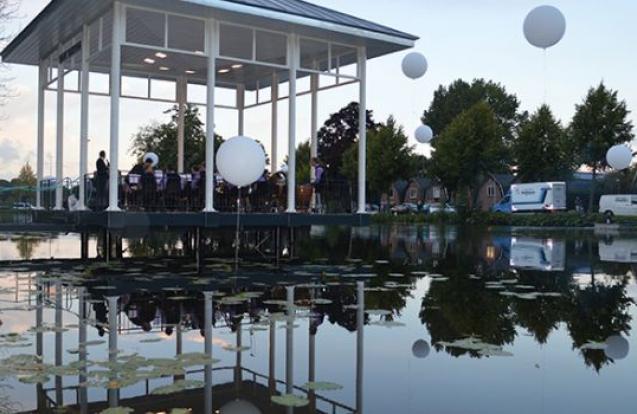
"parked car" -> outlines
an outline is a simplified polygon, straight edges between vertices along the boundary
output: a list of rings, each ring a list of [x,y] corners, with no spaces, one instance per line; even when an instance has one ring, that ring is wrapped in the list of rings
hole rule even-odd
[[[29,210],[33,209],[33,207],[30,203],[26,202],[16,202],[15,204],[14,202],[12,209],[15,210]]]
[[[420,211],[419,207],[417,204],[413,203],[404,203],[395,206],[391,208],[391,213],[394,214],[401,214],[416,213]]]
[[[380,211],[380,206],[373,204],[367,204],[366,207],[366,212],[369,214],[373,214],[371,215],[378,214]]]
[[[435,204],[429,205],[428,210],[429,214],[444,213],[449,214],[453,214],[457,213],[457,212],[456,208],[448,203],[444,203],[446,204]]]
[[[496,204],[492,206],[491,211],[495,213],[511,213],[512,211],[511,195],[509,193]]]
[[[599,211],[606,216],[607,219],[611,219],[615,216],[637,216],[637,195],[605,195],[600,198]]]

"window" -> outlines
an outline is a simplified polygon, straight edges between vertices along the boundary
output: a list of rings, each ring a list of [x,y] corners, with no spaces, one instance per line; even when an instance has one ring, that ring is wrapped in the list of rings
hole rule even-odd
[[[287,37],[283,34],[262,31],[256,30],[256,60],[261,62],[284,65],[287,63]]]
[[[205,46],[205,21],[179,16],[168,15],[168,48],[183,50],[193,52],[204,52]]]
[[[253,29],[223,24],[220,28],[220,55],[222,56],[249,60],[253,59]]]
[[[487,194],[489,198],[494,198],[496,193],[496,189],[494,184],[490,184],[487,188]]]
[[[418,196],[418,190],[416,188],[412,188],[411,190],[410,188],[410,199],[413,201],[417,200]]]
[[[321,71],[329,71],[329,43],[308,39],[301,39],[300,44],[300,68]]]
[[[157,12],[137,9],[133,8],[127,8],[126,13],[126,41],[128,42],[146,45],[163,47],[165,42],[165,14]]]

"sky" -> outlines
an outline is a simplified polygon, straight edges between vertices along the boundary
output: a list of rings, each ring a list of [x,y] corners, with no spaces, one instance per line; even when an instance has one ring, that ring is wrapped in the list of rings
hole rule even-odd
[[[569,123],[577,103],[582,101],[590,87],[603,82],[609,87],[618,91],[631,110],[637,110],[637,83],[634,78],[637,56],[634,52],[637,30],[634,19],[637,14],[637,2],[633,0],[553,0],[546,3],[540,0],[314,0],[312,2],[420,36],[414,49],[428,57],[429,69],[425,77],[416,81],[407,79],[401,72],[401,62],[406,52],[374,59],[368,63],[368,107],[373,110],[376,120],[384,120],[392,114],[404,128],[414,146],[413,132],[419,124],[419,117],[432,100],[434,92],[440,84],[446,85],[457,79],[487,78],[498,82],[520,98],[522,110],[533,111],[545,101],[564,124]],[[13,178],[25,162],[35,163],[37,99],[37,68],[10,65],[0,73],[1,78],[10,80],[13,95],[0,110],[0,178]],[[559,8],[568,19],[565,39],[545,53],[525,42],[522,30],[523,19],[532,8],[544,4],[550,4]],[[169,116],[163,113],[171,105],[138,101],[123,100],[120,136],[120,168],[126,169],[134,162],[128,151],[131,136],[141,127],[150,123],[167,121]],[[64,172],[66,176],[77,177],[79,169],[79,97],[69,94],[66,98]],[[108,150],[109,134],[109,100],[92,96],[90,118],[89,171],[93,170],[97,153],[102,149]],[[319,118],[321,122],[344,105],[358,99],[358,88],[353,85],[320,93]],[[49,91],[46,98],[45,145],[45,176],[55,170],[55,94]],[[246,111],[246,134],[270,145],[269,108]],[[47,4],[49,0],[22,0],[16,18],[3,28],[6,33],[17,34]],[[305,97],[299,99],[296,141],[301,142],[310,136],[310,100]],[[220,111],[217,124],[218,133],[227,138],[237,134],[236,115],[230,111]],[[287,109],[284,103],[280,108],[279,161],[287,154]],[[417,151],[428,154],[428,145],[417,145]],[[637,125],[637,116],[631,112],[630,118]]]

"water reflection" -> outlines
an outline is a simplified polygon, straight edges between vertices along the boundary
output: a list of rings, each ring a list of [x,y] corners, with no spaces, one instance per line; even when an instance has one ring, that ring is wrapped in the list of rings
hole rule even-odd
[[[347,230],[335,228],[301,231],[279,242],[257,235],[244,236],[239,271],[233,269],[231,237],[207,235],[203,243],[218,254],[199,265],[193,262],[190,239],[183,235],[163,235],[153,245],[143,246],[148,236],[123,240],[124,259],[108,262],[71,259],[4,261],[0,275],[0,316],[5,322],[0,329],[5,371],[0,371],[13,390],[0,390],[9,403],[21,403],[20,411],[64,409],[69,412],[91,413],[123,405],[139,412],[167,412],[178,407],[206,413],[350,412],[387,413],[382,394],[398,387],[413,387],[410,378],[383,381],[395,368],[389,361],[400,352],[422,369],[420,383],[433,368],[444,381],[461,381],[451,373],[457,367],[512,367],[520,370],[536,350],[547,350],[577,364],[560,373],[566,381],[584,382],[580,368],[596,373],[595,385],[620,388],[636,378],[632,372],[619,381],[612,375],[630,364],[636,289],[630,251],[637,247],[637,240],[626,237],[519,235],[463,229],[395,226]],[[499,403],[505,413],[514,411],[514,402],[492,400],[472,410],[458,402],[440,402],[437,408],[454,407],[459,412],[486,412]],[[21,371],[11,363],[19,356],[37,355],[40,359],[24,363],[40,371]],[[513,388],[504,374],[493,379],[504,392]],[[271,400],[293,394],[282,402],[305,404],[293,409]],[[416,412],[409,401],[398,401],[400,412]],[[559,399],[559,389],[541,391]],[[446,392],[430,384],[433,395]],[[293,249],[286,258],[276,250]],[[535,369],[545,368],[539,360]]]

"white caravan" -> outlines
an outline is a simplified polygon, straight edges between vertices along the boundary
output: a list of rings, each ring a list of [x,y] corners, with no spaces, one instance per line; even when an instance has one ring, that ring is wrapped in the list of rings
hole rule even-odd
[[[551,211],[566,210],[566,183],[562,182],[545,182],[539,183],[515,184],[511,186],[511,210],[513,213],[520,212]]]
[[[600,198],[599,212],[607,216],[637,216],[637,195],[605,195]]]
[[[637,263],[637,241],[630,239],[613,239],[609,241],[600,240],[599,245],[599,252],[600,260],[604,262],[608,262],[632,264]]]
[[[564,241],[548,239],[522,238],[512,238],[511,243],[510,264],[511,268],[544,271],[565,271],[565,266],[566,250]]]

